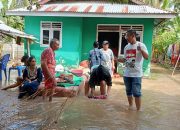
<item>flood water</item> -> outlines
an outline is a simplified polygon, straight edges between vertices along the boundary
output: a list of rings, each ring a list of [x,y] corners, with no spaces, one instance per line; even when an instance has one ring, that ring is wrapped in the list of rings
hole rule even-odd
[[[17,100],[17,90],[0,91],[0,129],[3,130],[180,130],[180,76],[178,73],[177,77],[171,77],[170,71],[161,68],[153,65],[152,71],[152,75],[150,79],[143,79],[143,85],[142,89],[143,93],[142,102],[142,111],[136,113],[135,106],[133,110],[127,110],[128,105],[126,97],[123,83],[122,78],[113,79],[113,84],[112,91],[110,97],[106,100],[101,100],[89,99],[81,95],[77,97],[73,98],[53,98],[53,102],[43,101],[40,96],[33,100]],[[4,86],[6,83],[2,82],[0,86]],[[98,91],[99,87],[95,90]]]

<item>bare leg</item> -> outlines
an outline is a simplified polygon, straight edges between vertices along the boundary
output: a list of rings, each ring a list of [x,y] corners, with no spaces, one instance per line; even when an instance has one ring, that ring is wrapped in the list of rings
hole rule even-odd
[[[126,97],[128,98],[129,105],[129,109],[132,109],[133,103],[133,97],[131,96]]]
[[[91,88],[91,93],[90,97],[94,97],[95,89],[96,88]]]
[[[85,96],[88,96],[89,94],[89,88],[90,90],[89,83],[87,82],[85,82]]]
[[[48,93],[48,89],[45,88],[43,91],[42,95],[43,99],[44,101],[45,99],[46,98]]]
[[[17,77],[16,79],[16,83],[8,86],[4,88],[0,89],[3,90],[7,90],[7,89],[19,87],[21,84],[22,86],[23,81],[22,77]]]
[[[135,102],[137,110],[138,112],[140,110],[141,106],[141,97],[135,97]]]
[[[76,90],[72,89],[66,89],[62,87],[55,87],[55,94],[52,96],[59,97],[72,97],[76,96]]]
[[[107,86],[107,95],[109,96],[111,90],[111,86]]]
[[[89,76],[84,74],[82,77],[84,79],[81,89],[85,88],[84,89],[84,92],[85,96],[88,96],[90,87],[89,84]]]
[[[50,88],[52,89],[49,89],[50,94],[49,97],[49,102],[53,101],[52,100],[52,99],[54,92],[54,88]]]
[[[101,81],[100,85],[100,89],[101,95],[105,95],[106,93],[106,82],[105,81]]]
[[[21,85],[21,84],[16,83],[14,84],[13,84],[1,89],[2,90],[7,90],[8,89],[17,87]]]

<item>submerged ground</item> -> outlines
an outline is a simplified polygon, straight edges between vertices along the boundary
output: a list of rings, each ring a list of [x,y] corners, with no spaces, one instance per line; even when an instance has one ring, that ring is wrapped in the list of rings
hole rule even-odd
[[[171,77],[172,70],[164,69],[156,65],[152,65],[152,74],[150,79],[143,79],[143,97],[142,112],[131,111],[127,110],[127,103],[124,86],[122,79],[123,78],[113,79],[113,85],[111,95],[108,100],[94,100],[88,99],[81,95],[75,98],[70,99],[64,98],[54,98],[53,102],[43,101],[41,97],[39,97],[34,100],[25,100],[21,101],[17,99],[17,90],[0,91],[0,129],[3,130],[64,130],[72,130],[139,130],[180,130],[180,72],[176,73],[174,77]],[[2,81],[1,87],[5,86],[7,83]]]

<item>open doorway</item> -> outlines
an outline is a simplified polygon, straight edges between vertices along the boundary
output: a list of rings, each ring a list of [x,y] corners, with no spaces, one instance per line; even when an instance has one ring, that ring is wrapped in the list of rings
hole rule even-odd
[[[98,32],[98,40],[100,44],[100,47],[102,47],[102,42],[106,40],[109,41],[110,45],[110,50],[111,48],[114,54],[114,57],[115,55],[117,58],[118,54],[119,49],[118,51],[119,47],[119,32]]]
[[[121,34],[121,38],[120,43],[121,41],[120,48],[119,54],[120,53],[118,56],[120,55],[124,55],[124,50],[125,46],[129,43],[128,42],[126,39],[126,32],[122,32]],[[138,41],[142,41],[142,37],[140,32],[135,32],[137,33],[136,40]]]
[[[125,46],[129,43],[128,42],[126,39],[126,32],[123,32],[121,35],[121,48],[120,53],[121,55],[124,54],[124,50]]]

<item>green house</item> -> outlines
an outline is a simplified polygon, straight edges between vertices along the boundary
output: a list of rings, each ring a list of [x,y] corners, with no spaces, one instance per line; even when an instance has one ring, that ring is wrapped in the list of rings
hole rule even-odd
[[[39,44],[30,44],[30,53],[36,57],[38,62],[40,63],[40,57],[41,53],[45,48],[49,46],[49,41],[53,38],[59,39],[61,48],[56,52],[56,60],[59,61],[63,59],[67,65],[78,65],[80,61],[87,59],[89,51],[92,47],[92,43],[97,39],[100,43],[104,40],[108,40],[110,43],[110,47],[113,51],[115,56],[123,55],[123,50],[127,42],[125,39],[125,34],[127,30],[132,29],[136,30],[138,34],[137,40],[138,40],[146,44],[150,55],[151,56],[153,29],[156,26],[166,19],[169,19],[175,17],[175,14],[171,12],[162,10],[138,3],[124,4],[111,3],[103,1],[72,1],[60,2],[56,0],[40,0],[40,7],[32,6],[32,8],[22,8],[8,11],[7,14],[10,15],[21,16],[25,18],[25,32],[34,35],[38,40]],[[149,75],[150,71],[150,63],[151,57],[149,60],[145,61],[143,69],[146,75]],[[27,46],[25,46],[25,52],[27,52]]]

